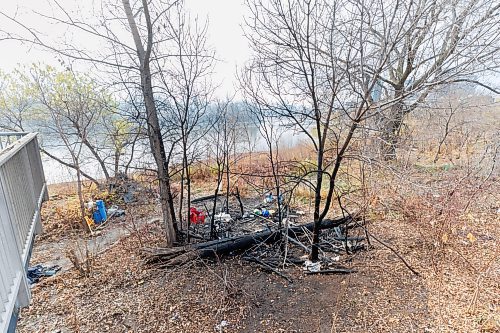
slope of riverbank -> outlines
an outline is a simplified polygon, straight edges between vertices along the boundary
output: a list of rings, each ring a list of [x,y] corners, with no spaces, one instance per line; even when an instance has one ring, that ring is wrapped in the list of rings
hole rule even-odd
[[[293,280],[292,285],[277,275],[267,273],[237,257],[224,258],[214,261],[199,260],[174,269],[160,270],[144,266],[141,248],[162,244],[162,231],[157,218],[159,211],[153,195],[138,206],[126,206],[126,217],[114,219],[94,238],[78,233],[60,233],[57,228],[49,228],[55,216],[49,207],[44,214],[45,235],[36,242],[31,263],[59,263],[64,269],[55,276],[44,279],[33,287],[33,304],[21,312],[18,332],[319,332],[495,332],[499,330],[498,301],[500,270],[498,258],[499,221],[498,202],[492,194],[498,187],[494,178],[483,185],[490,190],[474,195],[475,188],[464,186],[457,197],[450,196],[444,185],[458,175],[458,171],[434,172],[418,169],[413,177],[425,177],[443,183],[443,193],[433,193],[434,203],[438,202],[443,212],[435,212],[427,204],[427,194],[408,192],[402,197],[395,179],[384,178],[377,184],[378,194],[372,201],[369,229],[372,234],[398,252],[421,276],[412,274],[391,250],[372,238],[370,250],[359,252],[342,263],[358,272],[343,276],[304,275],[301,267],[288,268],[286,272]],[[59,199],[63,203],[71,193],[60,187],[51,187],[51,206]],[[72,251],[83,254],[90,260],[86,267],[76,267],[69,258]],[[474,201],[467,213],[456,212],[453,207],[473,196]],[[438,230],[434,228],[445,218],[451,222],[451,228]]]

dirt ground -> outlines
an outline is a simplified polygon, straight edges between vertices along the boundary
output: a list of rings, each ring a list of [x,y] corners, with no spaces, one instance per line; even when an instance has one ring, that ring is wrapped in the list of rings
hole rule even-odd
[[[91,277],[82,277],[72,269],[38,283],[33,290],[33,306],[23,311],[19,324],[20,332],[147,332],[218,332],[217,325],[225,320],[229,325],[219,331],[230,332],[321,332],[388,331],[411,332],[422,331],[429,315],[425,304],[426,290],[422,280],[415,277],[402,267],[391,273],[381,267],[367,265],[376,254],[377,250],[360,254],[352,260],[352,266],[358,268],[358,273],[342,276],[305,276],[299,268],[289,271],[294,283],[289,283],[277,276],[263,272],[258,268],[235,258],[224,259],[220,262],[202,262],[172,270],[150,270],[143,267],[140,256],[138,235],[128,235],[96,259]],[[154,225],[146,225],[141,229],[142,237],[153,236],[160,229]],[[372,301],[385,308],[374,311]],[[36,254],[33,260],[41,259]],[[389,284],[398,287],[389,289]]]
[[[240,260],[238,256],[222,258],[214,262],[198,260],[179,268],[160,270],[144,266],[140,248],[161,244],[161,228],[157,220],[151,219],[157,212],[154,208],[133,216],[135,223],[131,226],[130,217],[111,221],[97,239],[83,241],[75,234],[59,235],[53,226],[46,225],[49,234],[36,241],[31,263],[59,264],[64,267],[61,272],[34,285],[32,306],[21,311],[18,332],[465,332],[500,332],[499,304],[500,286],[498,202],[483,202],[487,207],[460,218],[450,235],[439,235],[441,243],[422,232],[421,226],[415,225],[425,220],[425,216],[413,217],[383,211],[389,205],[404,205],[404,202],[389,202],[379,198],[381,211],[373,213],[369,228],[372,233],[396,250],[420,275],[414,275],[390,249],[371,238],[371,248],[342,259],[343,264],[358,271],[347,275],[305,275],[300,267],[290,268],[285,272],[292,278],[293,284],[276,275],[261,271],[257,266]],[[89,244],[90,272],[85,276],[75,269],[67,258],[69,248],[85,254],[85,243]]]

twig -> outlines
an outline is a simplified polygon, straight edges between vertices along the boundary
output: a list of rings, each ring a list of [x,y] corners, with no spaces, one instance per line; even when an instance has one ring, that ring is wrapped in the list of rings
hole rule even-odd
[[[312,250],[299,241],[289,236],[287,236],[287,239],[291,242],[301,247],[308,253],[312,252],[310,251]]]
[[[255,257],[251,256],[245,256],[247,257],[243,257],[243,259],[248,261],[256,263],[262,266],[263,268],[267,270],[275,273],[279,276],[283,278],[289,282],[289,283],[293,283],[292,279],[286,275],[280,272],[279,271],[263,261]]]
[[[365,229],[366,233],[370,235],[371,237],[372,238],[387,248],[395,254],[411,272],[417,276],[420,276],[420,273],[419,273],[409,265],[407,261],[393,248],[389,245],[383,241],[374,236],[373,233],[368,232],[365,227]]]
[[[315,271],[307,271],[304,273],[308,275],[321,274],[348,274],[357,272],[358,271],[354,270],[338,268],[339,269],[330,269]]]

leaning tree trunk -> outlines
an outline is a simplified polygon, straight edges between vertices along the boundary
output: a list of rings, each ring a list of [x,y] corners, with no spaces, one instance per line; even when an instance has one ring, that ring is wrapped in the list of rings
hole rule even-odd
[[[170,199],[170,181],[168,173],[166,156],[162,137],[156,110],[156,106],[152,94],[151,76],[149,72],[149,65],[147,71],[142,77],[144,94],[148,123],[148,134],[151,147],[157,167],[157,172],[159,183],[161,208],[165,227],[167,243],[171,246],[176,239],[176,235],[171,212]]]
[[[170,185],[170,181],[168,173],[168,164],[159,123],[158,116],[153,94],[152,81],[150,66],[150,56],[152,51],[153,41],[153,28],[149,10],[149,5],[147,0],[142,0],[142,9],[144,13],[147,35],[146,48],[144,48],[143,42],[133,14],[129,0],[122,0],[122,2],[136,48],[137,54],[140,64],[141,89],[143,94],[145,105],[148,135],[151,149],[157,168],[157,173],[159,184],[161,206],[166,235],[166,242],[170,247],[176,239],[176,233],[171,211]]]

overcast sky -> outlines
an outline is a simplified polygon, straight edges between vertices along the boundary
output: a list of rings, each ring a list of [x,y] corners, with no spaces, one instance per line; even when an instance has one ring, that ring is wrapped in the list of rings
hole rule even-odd
[[[197,15],[202,19],[209,18],[209,42],[216,50],[219,61],[216,68],[214,80],[222,83],[219,93],[223,95],[234,90],[235,79],[234,78],[236,67],[242,65],[249,56],[249,48],[241,28],[245,11],[243,0],[185,0],[187,8],[192,16]],[[0,41],[0,69],[4,71],[10,71],[18,64],[30,64],[34,62],[41,62],[53,65],[57,64],[54,55],[12,42]],[[41,32],[61,38],[61,31],[54,27],[42,21],[36,16],[29,13],[33,11],[42,12],[47,9],[48,0],[2,0],[1,9],[11,15],[17,11],[18,17],[28,21],[32,26],[36,26]],[[91,6],[93,0],[78,0],[79,7]],[[18,29],[10,25],[2,18],[0,24],[2,28]],[[65,6],[73,4],[75,0],[59,0]],[[93,43],[89,39],[86,43]]]

